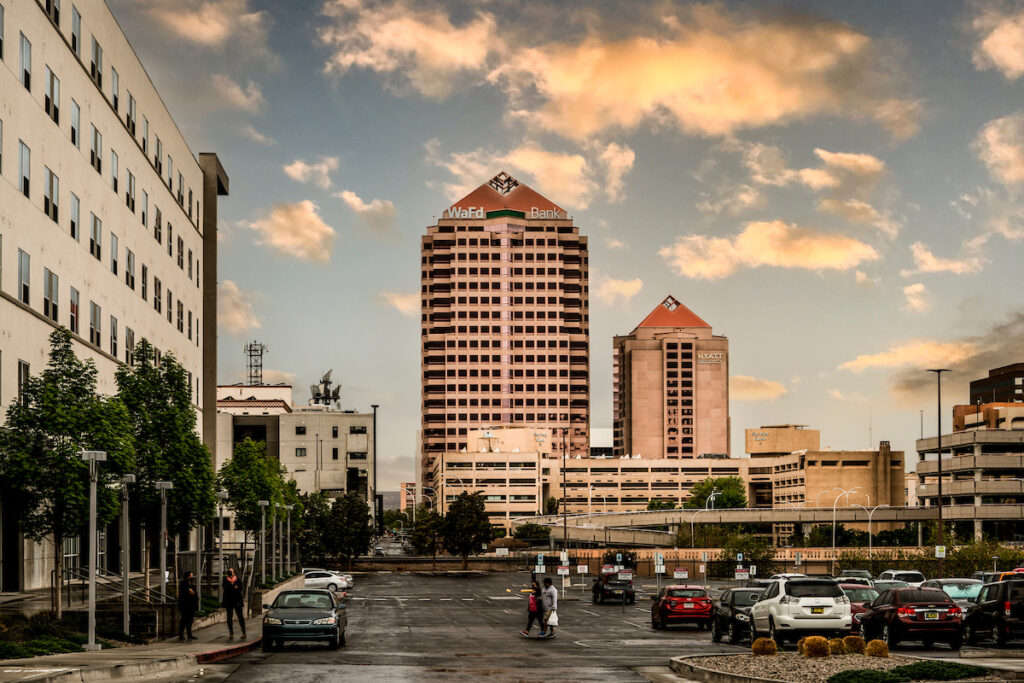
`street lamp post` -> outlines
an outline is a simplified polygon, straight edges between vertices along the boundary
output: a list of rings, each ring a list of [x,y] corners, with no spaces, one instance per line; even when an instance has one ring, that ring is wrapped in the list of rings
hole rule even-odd
[[[218,595],[223,603],[224,558],[224,547],[223,534],[224,520],[223,509],[224,503],[228,498],[228,491],[220,490],[217,494],[219,502],[218,533],[219,575],[219,585],[220,587]]]
[[[377,470],[378,454],[377,431],[377,416],[379,404],[370,404],[373,411],[372,438],[373,436],[373,478],[372,483],[373,487],[372,500],[372,505],[374,529],[374,534],[379,527],[377,503]]]
[[[295,506],[289,503],[285,508],[287,516],[287,532],[286,555],[286,572],[290,575],[292,571],[294,571],[291,565],[291,558],[290,554],[291,549],[290,530],[290,517],[291,513]]]
[[[281,541],[282,543],[281,533],[280,514],[281,504],[275,502],[274,505],[275,510],[273,524],[272,556],[273,560],[274,578],[280,577],[281,573],[281,561],[282,557],[281,548]]]
[[[562,427],[562,506],[563,528],[563,550],[568,551],[567,532],[567,499],[566,476],[566,460],[567,450],[566,446],[568,427]]]
[[[833,506],[832,543],[832,548],[831,569],[834,574],[835,562],[836,534],[836,528],[837,518],[836,513],[838,501],[839,499],[852,493],[860,489],[860,486],[846,490],[836,487],[840,491],[835,500]]]
[[[160,492],[161,506],[161,523],[160,540],[159,565],[161,588],[161,602],[166,602],[167,582],[166,557],[167,515],[167,491],[173,489],[173,482],[168,480],[154,481],[155,488]]]
[[[868,510],[867,507],[860,505],[856,505],[868,513],[869,554],[869,569],[873,574],[873,546],[872,523],[872,519],[873,515],[878,509],[891,507],[887,504],[879,504]]]
[[[265,500],[259,500],[258,504],[261,510],[260,546],[261,566],[261,579],[262,583],[266,584],[266,553],[265,532],[266,526],[265,522],[266,508],[269,504],[269,501]]]
[[[943,368],[927,369],[927,372],[935,372],[937,384],[937,491],[938,537],[939,545],[944,545],[943,513],[942,476],[942,425],[941,390],[941,374],[951,370]],[[943,573],[943,563],[941,559],[939,561],[939,576],[942,577]]]
[[[121,477],[122,497],[122,528],[121,532],[122,540],[122,570],[123,592],[123,632],[128,635],[130,618],[129,601],[129,584],[130,538],[128,505],[129,501],[127,485],[135,483],[136,479],[135,474],[126,474]]]
[[[88,594],[88,641],[84,646],[85,651],[93,651],[101,649],[95,640],[96,580],[98,555],[97,542],[97,497],[98,463],[107,460],[107,453],[103,451],[89,451],[82,449],[81,454],[82,460],[88,462],[89,472],[89,575]]]

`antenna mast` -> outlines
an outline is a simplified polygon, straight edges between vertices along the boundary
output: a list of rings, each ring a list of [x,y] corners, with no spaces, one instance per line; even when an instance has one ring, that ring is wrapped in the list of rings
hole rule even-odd
[[[248,385],[253,386],[263,384],[263,354],[269,351],[268,347],[255,341],[244,346],[243,350],[247,357],[248,379]]]

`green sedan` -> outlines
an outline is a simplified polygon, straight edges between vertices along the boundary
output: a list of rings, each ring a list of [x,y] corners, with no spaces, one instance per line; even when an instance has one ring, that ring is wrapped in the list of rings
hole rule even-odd
[[[345,644],[347,619],[344,604],[331,590],[308,589],[282,590],[272,604],[264,604],[265,613],[262,630],[262,647],[264,651],[269,651],[287,641],[324,641],[333,650]]]

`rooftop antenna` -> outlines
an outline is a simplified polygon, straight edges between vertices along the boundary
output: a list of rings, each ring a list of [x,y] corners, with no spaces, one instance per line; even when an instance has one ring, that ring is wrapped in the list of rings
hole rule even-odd
[[[243,350],[247,357],[248,381],[249,386],[263,385],[263,354],[269,351],[267,346],[254,340],[252,343],[245,345]]]
[[[311,394],[310,405],[319,405],[330,406],[338,403],[340,399],[340,384],[332,388],[333,383],[331,378],[332,370],[328,370],[322,377],[320,382],[314,385],[310,385],[310,390]]]

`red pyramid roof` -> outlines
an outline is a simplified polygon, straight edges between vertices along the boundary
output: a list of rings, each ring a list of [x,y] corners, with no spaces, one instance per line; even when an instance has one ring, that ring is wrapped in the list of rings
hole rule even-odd
[[[702,327],[711,328],[709,324],[670,295],[649,314],[637,327],[662,327],[673,328]]]
[[[558,218],[567,218],[567,212],[562,208],[541,195],[527,185],[521,183],[502,171],[488,182],[483,184],[452,205],[450,209],[477,209],[482,208],[484,212],[511,210],[522,212],[529,218],[531,209],[537,209],[541,211],[555,211]]]

